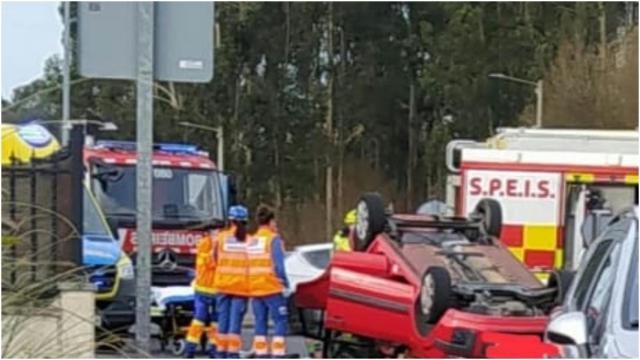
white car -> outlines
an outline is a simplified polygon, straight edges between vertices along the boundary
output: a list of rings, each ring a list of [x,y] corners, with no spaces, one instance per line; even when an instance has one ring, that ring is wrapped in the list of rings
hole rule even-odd
[[[545,333],[546,340],[562,346],[564,357],[627,358],[638,358],[639,353],[638,342],[638,222],[639,212],[637,206],[613,218],[607,227],[594,241],[590,241],[587,251],[561,309],[553,313]]]
[[[295,292],[298,284],[313,280],[322,275],[330,261],[333,248],[333,243],[321,243],[317,244],[303,245],[297,247],[291,252],[288,253],[285,259],[285,269],[290,285],[290,291]]]

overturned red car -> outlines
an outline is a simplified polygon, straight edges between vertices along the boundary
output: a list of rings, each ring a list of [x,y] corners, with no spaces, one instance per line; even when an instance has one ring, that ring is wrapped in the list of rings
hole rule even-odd
[[[355,252],[335,253],[325,273],[315,280],[298,285],[294,300],[305,335],[322,338],[324,357],[375,357],[405,354],[415,357],[528,357],[557,356],[558,352],[554,346],[541,342],[549,311],[557,304],[566,285],[559,276],[553,276],[545,286],[521,264],[498,240],[501,228],[501,209],[498,203],[489,199],[481,201],[470,218],[444,218],[424,215],[387,213],[380,195],[369,193],[363,195],[357,205],[357,221],[353,237]]]

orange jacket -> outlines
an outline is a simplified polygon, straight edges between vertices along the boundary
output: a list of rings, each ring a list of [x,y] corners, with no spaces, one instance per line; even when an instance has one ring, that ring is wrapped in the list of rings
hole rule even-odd
[[[286,279],[283,281],[277,275],[275,269],[272,248],[273,242],[279,235],[267,226],[261,226],[251,238],[247,245],[248,265],[248,277],[250,296],[265,296],[283,292]],[[279,246],[283,246],[281,242]]]
[[[215,286],[220,293],[241,296],[249,296],[249,288],[247,278],[248,262],[245,242],[239,241],[235,238],[235,226],[231,226],[228,230],[220,232],[216,237],[217,247],[216,253],[217,263],[214,280]],[[246,241],[251,240],[248,236]]]
[[[210,235],[206,235],[198,241],[197,247],[195,268],[196,272],[195,276],[194,285],[195,291],[210,294],[215,294],[216,290],[214,282],[214,278],[216,265],[213,255],[214,243]]]

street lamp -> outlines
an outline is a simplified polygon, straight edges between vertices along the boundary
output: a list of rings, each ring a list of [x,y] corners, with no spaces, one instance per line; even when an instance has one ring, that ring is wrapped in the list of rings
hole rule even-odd
[[[536,127],[541,129],[542,125],[543,103],[543,80],[541,79],[537,81],[532,81],[514,77],[506,75],[502,73],[492,73],[487,76],[490,78],[498,79],[520,83],[536,87],[535,88],[536,100]]]
[[[219,171],[223,171],[224,169],[223,163],[224,159],[223,157],[224,145],[224,132],[222,126],[213,127],[205,125],[183,121],[178,123],[180,125],[189,128],[212,132],[216,133],[217,145],[216,164]]]

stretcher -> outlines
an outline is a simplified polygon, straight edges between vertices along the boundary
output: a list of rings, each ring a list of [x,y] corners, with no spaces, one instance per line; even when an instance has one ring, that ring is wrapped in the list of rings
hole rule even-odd
[[[193,317],[194,305],[194,289],[190,286],[170,286],[168,287],[152,287],[152,298],[151,313],[152,321],[160,327],[159,338],[162,352],[169,350],[175,356],[183,356],[186,346],[186,336],[191,321]],[[205,351],[208,344],[206,336],[208,330],[208,326],[203,333],[201,344],[202,350]]]

